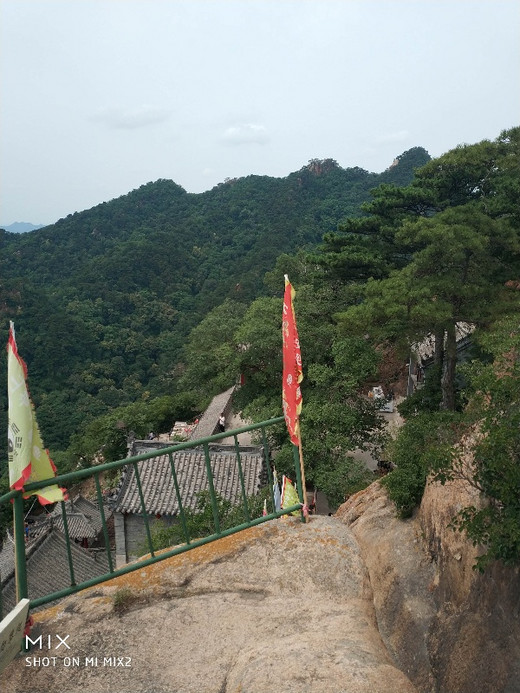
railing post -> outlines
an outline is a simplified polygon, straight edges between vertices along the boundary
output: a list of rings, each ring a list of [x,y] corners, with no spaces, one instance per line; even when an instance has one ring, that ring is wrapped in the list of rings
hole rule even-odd
[[[70,538],[68,527],[68,522],[65,505],[65,501],[61,501],[61,506],[62,518],[66,543],[67,555],[68,559],[70,576],[71,582],[71,586],[76,586],[72,555],[71,551]]]
[[[219,516],[215,490],[214,487],[213,476],[209,452],[208,444],[204,443],[203,447],[209,488],[215,527],[215,532],[218,536],[221,533]]]
[[[154,557],[153,545],[147,513],[145,503],[138,467],[138,463],[135,462],[131,464],[133,465],[140,501],[147,538],[151,556]]]
[[[250,516],[244,479],[243,472],[240,455],[239,444],[237,435],[234,434],[235,448],[237,459],[239,478],[240,482],[244,514],[245,521],[248,522],[250,521]]]
[[[186,540],[186,544],[190,544],[190,538],[186,520],[186,518],[182,503],[180,490],[179,486],[172,453],[168,453],[169,460],[178,504],[179,508],[179,513],[183,530],[184,535]]]
[[[262,427],[262,439],[264,452],[264,456],[266,467],[267,472],[270,495],[273,511],[276,512],[275,500],[274,493],[274,483],[273,474],[271,469],[269,447],[267,437],[265,431],[265,427]]]
[[[28,598],[27,572],[26,567],[25,541],[24,520],[23,494],[20,492],[15,495],[13,502],[13,523],[15,547],[16,592],[16,598],[17,602],[24,598]]]
[[[102,494],[99,479],[99,474],[97,473],[94,475],[95,481],[98,501],[101,518],[105,544],[107,556],[109,567],[110,573],[114,572],[111,552],[110,542],[106,520],[104,510]]]

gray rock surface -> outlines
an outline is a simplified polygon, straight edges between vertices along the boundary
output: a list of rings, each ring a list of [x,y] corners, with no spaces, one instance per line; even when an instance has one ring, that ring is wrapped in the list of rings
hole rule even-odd
[[[482,574],[472,568],[482,547],[473,547],[465,535],[451,529],[451,520],[461,508],[479,501],[478,493],[459,479],[445,484],[428,482],[421,505],[414,517],[404,521],[399,521],[383,487],[378,482],[349,499],[338,511],[337,517],[349,527],[359,546],[370,580],[379,632],[398,667],[407,674],[420,693],[520,693],[520,568],[494,563]]]
[[[378,631],[369,576],[350,529],[337,518],[314,516],[305,526],[296,518],[270,522],[143,569],[69,598],[50,610],[39,614],[31,637],[69,634],[70,651],[34,649],[20,656],[7,668],[3,690],[15,693],[207,693],[288,693],[413,693],[417,690],[397,667]],[[27,666],[26,657],[56,656],[55,666]],[[78,658],[79,666],[67,665],[65,657]],[[85,663],[87,658],[97,658],[97,666]]]
[[[435,570],[424,546],[417,521],[413,519],[405,521],[399,520],[384,488],[375,483],[350,499],[339,509],[337,515],[351,530],[358,543],[369,575],[374,597],[374,604],[380,633],[388,649],[400,667],[410,678],[421,692],[436,691],[435,682],[431,664],[428,638],[437,609],[432,591],[435,577]]]

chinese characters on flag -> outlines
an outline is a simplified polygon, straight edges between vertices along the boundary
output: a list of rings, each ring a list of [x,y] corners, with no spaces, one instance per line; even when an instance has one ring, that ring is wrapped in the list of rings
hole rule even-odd
[[[8,449],[9,483],[11,489],[23,490],[25,483],[50,479],[56,475],[56,469],[49,455],[48,451],[44,449],[36,419],[33,403],[30,398],[26,382],[27,370],[25,363],[18,354],[13,323],[11,321],[7,348],[8,356],[8,398],[9,402],[8,417]],[[42,505],[64,500],[67,492],[56,485],[52,485],[26,495],[37,495]]]
[[[302,397],[300,385],[303,378],[300,348],[293,305],[295,292],[286,274],[285,276],[285,288],[283,306],[282,328],[283,342],[283,375],[282,398],[284,416],[291,441],[295,445],[300,445],[299,417],[302,407]]]

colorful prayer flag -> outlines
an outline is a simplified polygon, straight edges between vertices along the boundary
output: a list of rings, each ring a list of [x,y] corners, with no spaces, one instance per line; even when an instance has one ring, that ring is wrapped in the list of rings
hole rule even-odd
[[[286,274],[285,277],[285,289],[283,305],[282,331],[283,341],[283,371],[282,400],[284,416],[291,441],[294,445],[300,445],[300,436],[299,417],[302,407],[302,397],[300,385],[303,378],[301,355],[293,303],[295,292]]]
[[[27,366],[18,354],[15,336],[14,325],[11,321],[7,348],[8,356],[8,451],[9,483],[11,489],[23,490],[25,483],[49,479],[56,476],[56,469],[49,455],[48,451],[44,449],[34,410],[27,386]],[[37,495],[41,505],[63,501],[66,497],[66,490],[54,485],[30,493],[25,496]]]
[[[277,475],[276,469],[273,469],[273,494],[275,511],[281,511],[281,493]]]
[[[297,492],[291,480],[283,474],[282,479],[281,504],[281,508],[284,509],[301,503]],[[293,515],[297,515],[300,513],[300,509],[292,512]]]

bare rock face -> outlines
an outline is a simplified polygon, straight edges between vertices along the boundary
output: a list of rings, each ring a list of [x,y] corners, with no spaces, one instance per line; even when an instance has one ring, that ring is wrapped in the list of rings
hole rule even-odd
[[[481,552],[479,547],[474,547],[465,536],[449,527],[451,520],[461,508],[479,502],[477,492],[462,481],[454,481],[442,486],[437,483],[428,484],[418,517],[426,545],[432,559],[436,574],[434,595],[437,609],[437,615],[430,632],[430,654],[435,668],[439,691],[455,691],[462,693],[518,693],[520,689],[520,573],[519,568],[509,568],[495,562],[483,574],[474,569],[476,556]]]
[[[349,526],[358,542],[369,573],[380,634],[394,659],[422,693],[520,693],[520,571],[496,564],[481,574],[473,569],[478,551],[464,535],[449,528],[452,519],[461,508],[477,502],[476,492],[459,480],[446,484],[428,483],[420,509],[415,517],[404,522],[398,519],[384,489],[377,483],[353,497],[339,509],[337,516]]]
[[[38,615],[32,635],[33,641],[41,632],[45,645],[49,634],[69,635],[70,650],[42,651],[37,647],[17,658],[7,669],[3,689],[15,693],[47,693],[51,691],[109,693],[232,693],[282,693],[290,691],[328,693],[413,693],[417,690],[406,675],[397,668],[378,631],[369,576],[349,528],[335,518],[314,517],[305,526],[296,518],[273,521],[116,579],[100,587],[87,590]],[[41,665],[42,656],[56,656],[55,665]],[[40,658],[40,665],[26,665],[36,658]]]
[[[435,691],[435,683],[428,648],[428,636],[436,611],[432,590],[435,576],[434,568],[424,549],[417,522],[412,520],[404,522],[396,517],[395,508],[388,498],[386,491],[377,482],[367,489],[355,495],[338,510],[337,517],[349,526],[358,542],[369,573],[379,630],[384,641],[396,662],[415,684],[419,691]]]
[[[520,571],[496,564],[481,574],[472,569],[478,549],[448,526],[458,510],[476,501],[474,492],[459,481],[444,485],[428,484],[420,510],[411,520],[399,521],[383,487],[377,482],[342,505],[336,517],[314,517],[305,525],[295,518],[269,522],[82,592],[37,615],[31,638],[43,637],[41,643],[13,661],[4,674],[2,689],[13,693],[233,693],[283,693],[296,690],[302,693],[520,693]],[[57,635],[67,638],[70,649],[46,649],[50,641],[55,647]]]

